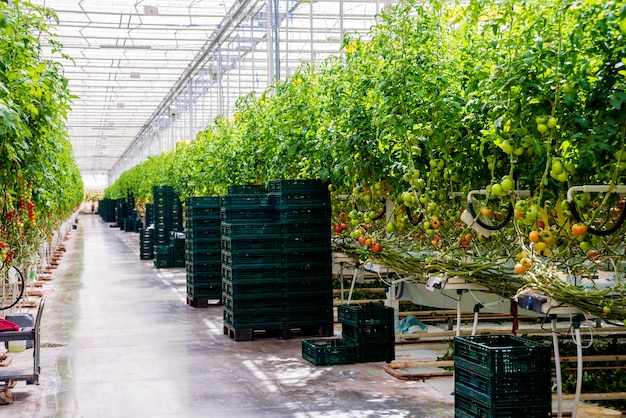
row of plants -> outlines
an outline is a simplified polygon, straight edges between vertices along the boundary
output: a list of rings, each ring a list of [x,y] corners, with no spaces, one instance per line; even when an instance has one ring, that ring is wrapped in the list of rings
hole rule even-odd
[[[626,168],[626,6],[623,1],[608,3],[597,0],[502,1],[478,0],[461,5],[443,1],[421,2],[403,0],[384,9],[367,37],[346,36],[342,53],[318,65],[304,64],[291,76],[263,92],[253,92],[239,99],[233,120],[217,119],[191,143],[182,143],[169,152],[152,157],[122,175],[104,194],[118,199],[132,193],[138,202],[150,201],[152,185],[171,184],[181,196],[223,194],[231,184],[261,184],[274,179],[321,178],[330,183],[333,200],[333,249],[386,264],[423,282],[432,274],[462,276],[508,298],[527,286],[609,320],[626,319],[624,271],[625,263],[623,182]],[[604,270],[612,274],[610,290],[596,284]],[[585,185],[604,185],[606,189],[569,189]]]
[[[75,164],[65,124],[66,114],[70,107],[71,97],[59,63],[42,58],[42,34],[51,37],[51,47],[60,51],[61,47],[49,31],[49,23],[56,18],[51,11],[24,1],[14,0],[10,1],[0,1],[0,162],[0,274],[5,274],[13,265],[22,268],[37,261],[40,247],[52,238],[62,222],[67,219],[83,198],[83,189],[81,176]]]

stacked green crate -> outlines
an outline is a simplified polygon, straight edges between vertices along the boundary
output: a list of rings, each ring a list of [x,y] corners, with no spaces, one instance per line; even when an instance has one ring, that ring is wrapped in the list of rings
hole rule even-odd
[[[154,262],[156,267],[163,268],[167,268],[174,267],[174,249],[170,245],[172,231],[182,231],[182,205],[172,186],[153,186],[154,233]],[[165,247],[157,249],[157,247]]]
[[[117,221],[115,217],[116,215],[116,211],[115,200],[109,198],[105,198],[100,200],[98,204],[98,213],[101,217],[103,221],[109,223]]]
[[[551,351],[549,346],[512,335],[479,335],[481,336],[455,337],[455,416],[471,418],[476,417],[552,417],[551,392]]]
[[[148,227],[154,224],[154,205],[149,203],[148,202],[145,206],[145,212],[144,216],[145,226]]]
[[[154,248],[154,266],[158,268],[173,268],[173,258],[172,247],[168,244],[166,245],[160,244],[158,245],[154,245],[153,250]]]
[[[140,260],[146,260],[153,259],[154,255],[153,249],[154,243],[154,228],[149,228],[147,229],[143,228],[139,230],[140,234]]]
[[[155,245],[168,245],[170,242],[170,231],[183,231],[182,216],[182,205],[177,195],[174,191],[173,187],[169,186],[153,186],[153,203],[154,221],[155,237],[154,235]]]
[[[268,186],[270,200],[277,211],[281,230],[282,269],[284,286],[284,298],[286,326],[292,328],[317,328],[316,334],[324,336],[333,335],[332,259],[330,229],[330,196],[327,185],[320,180],[277,180],[270,182]]]
[[[119,198],[115,200],[115,220],[116,224],[121,230],[125,230],[126,220],[128,216],[128,205],[125,198]]]
[[[185,259],[187,290],[187,304],[194,307],[207,307],[209,299],[221,300],[222,289],[221,266],[221,221],[220,217],[221,201],[219,197],[190,197],[185,200],[185,230],[186,234],[185,249]]]
[[[170,231],[170,244],[172,255],[173,263],[173,267],[185,267],[186,249],[185,241],[186,243],[185,232],[178,232]]]
[[[362,363],[367,362],[383,361],[390,362],[395,359],[395,342],[394,309],[379,303],[369,303],[367,304],[341,305],[337,306],[338,319],[342,326],[342,338],[355,346],[356,354],[356,362]]]
[[[224,331],[236,340],[252,340],[253,330],[265,330],[284,327],[283,292],[281,269],[280,226],[276,222],[276,210],[271,206],[265,188],[259,187],[252,188],[234,186],[229,189],[229,193],[222,197],[221,219],[222,223],[222,275],[224,314]]]

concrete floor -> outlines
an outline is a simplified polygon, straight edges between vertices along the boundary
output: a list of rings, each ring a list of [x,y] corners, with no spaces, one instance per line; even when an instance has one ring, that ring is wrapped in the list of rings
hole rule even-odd
[[[110,227],[96,215],[82,215],[66,242],[67,250],[53,276],[43,287],[46,306],[42,322],[42,357],[40,386],[20,382],[12,391],[16,398],[14,403],[0,407],[0,417],[231,417],[235,418],[256,417],[450,417],[454,415],[453,383],[451,377],[418,381],[399,380],[384,372],[382,362],[332,366],[314,366],[301,357],[301,338],[282,339],[266,338],[237,342],[223,334],[222,307],[194,308],[186,305],[185,269],[156,269],[151,262],[139,260],[138,235]],[[434,360],[446,350],[445,344],[431,345],[397,345],[396,361]],[[14,355],[32,359],[32,350]]]

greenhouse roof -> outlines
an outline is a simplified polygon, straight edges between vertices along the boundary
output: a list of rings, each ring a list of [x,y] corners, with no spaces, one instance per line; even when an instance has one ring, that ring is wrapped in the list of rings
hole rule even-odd
[[[347,33],[367,33],[385,1],[322,0],[310,2],[287,0],[262,1],[258,0],[108,0],[35,0],[33,3],[55,10],[59,21],[53,29],[71,60],[64,60],[46,48],[46,54],[61,62],[72,94],[76,96],[67,123],[76,161],[87,184],[89,175],[106,177],[111,182],[122,172],[152,154],[158,153],[180,140],[190,139],[219,115],[231,116],[237,98],[252,91],[262,92],[278,78],[287,76],[304,61],[319,61],[332,54],[339,54],[342,37]],[[160,140],[157,145],[149,146],[157,136]],[[171,137],[172,141],[162,141],[165,136]]]

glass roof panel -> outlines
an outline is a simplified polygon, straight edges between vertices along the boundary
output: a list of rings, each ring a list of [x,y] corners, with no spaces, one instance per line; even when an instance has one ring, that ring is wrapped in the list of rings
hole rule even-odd
[[[46,55],[62,63],[72,93],[76,96],[67,123],[78,167],[83,174],[106,174],[113,180],[122,172],[150,155],[171,147],[177,140],[190,139],[218,115],[231,116],[237,98],[253,90],[261,93],[277,78],[288,76],[302,61],[319,61],[331,54],[339,54],[342,36],[349,32],[367,32],[384,4],[380,1],[327,0],[300,2],[293,0],[163,0],[148,2],[144,0],[31,0],[35,4],[54,9],[60,21],[53,29],[71,60],[63,60],[45,47]]]

